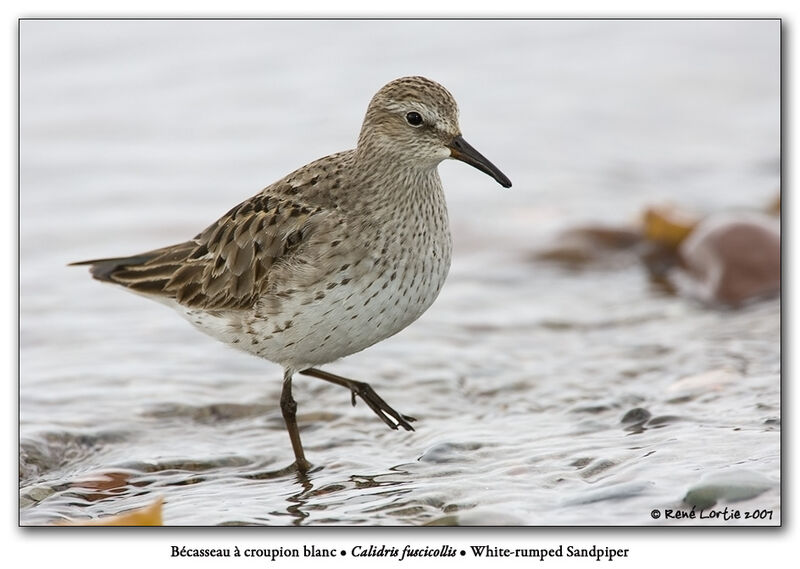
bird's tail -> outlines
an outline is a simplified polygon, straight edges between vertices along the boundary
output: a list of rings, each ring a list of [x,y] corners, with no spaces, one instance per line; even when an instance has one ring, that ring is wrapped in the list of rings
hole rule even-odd
[[[68,266],[76,266],[89,265],[91,274],[95,279],[106,282],[118,283],[113,277],[114,273],[120,270],[144,264],[158,256],[153,252],[143,254],[126,257],[122,257],[90,260],[70,263]]]
[[[166,290],[168,284],[187,256],[197,249],[197,244],[191,240],[183,243],[131,256],[91,260],[72,263],[69,265],[89,265],[92,276],[99,281],[107,282],[123,286],[143,294],[167,295],[173,298],[174,292]]]

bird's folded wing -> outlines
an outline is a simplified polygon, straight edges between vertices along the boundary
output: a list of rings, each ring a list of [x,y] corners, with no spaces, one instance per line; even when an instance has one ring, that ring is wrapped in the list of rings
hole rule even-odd
[[[209,310],[249,308],[263,295],[276,292],[269,273],[279,267],[284,275],[287,270],[296,274],[302,285],[322,278],[323,268],[319,266],[309,244],[320,239],[324,233],[342,231],[342,224],[339,216],[318,206],[305,205],[288,196],[275,196],[262,193],[241,203],[190,241],[129,257],[88,261],[74,264],[91,264],[94,278],[115,283],[144,294],[171,298],[184,306]]]

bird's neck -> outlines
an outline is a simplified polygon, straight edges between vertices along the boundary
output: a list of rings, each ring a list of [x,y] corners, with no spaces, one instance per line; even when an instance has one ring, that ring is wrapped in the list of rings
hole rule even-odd
[[[393,208],[399,203],[412,202],[425,203],[431,200],[443,200],[441,181],[436,164],[421,164],[395,154],[376,152],[363,152],[358,148],[355,154],[355,166],[352,170],[358,177],[357,185],[361,190],[361,194],[373,207],[383,204]]]

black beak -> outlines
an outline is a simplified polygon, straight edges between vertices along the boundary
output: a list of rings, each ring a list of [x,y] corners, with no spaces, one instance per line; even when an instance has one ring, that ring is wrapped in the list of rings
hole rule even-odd
[[[506,188],[511,187],[512,183],[504,174],[487,159],[463,139],[461,135],[457,135],[448,146],[451,152],[451,157],[464,162],[491,176],[500,184]]]

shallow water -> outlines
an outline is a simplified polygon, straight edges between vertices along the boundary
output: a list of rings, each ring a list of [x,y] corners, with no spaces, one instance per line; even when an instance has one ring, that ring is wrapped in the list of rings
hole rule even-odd
[[[509,21],[396,22],[238,21],[24,21],[21,33],[21,233],[20,520],[25,526],[118,513],[165,496],[165,523],[175,525],[239,524],[398,525],[442,524],[639,525],[686,522],[653,521],[651,509],[686,508],[682,498],[709,477],[729,475],[754,491],[730,506],[773,511],[773,519],[737,522],[775,524],[780,522],[780,303],[773,299],[738,310],[711,309],[653,287],[636,260],[575,271],[532,259],[557,230],[587,222],[628,225],[647,204],[672,201],[701,212],[765,205],[779,188],[779,28],[777,22]],[[306,478],[285,470],[292,453],[278,406],[281,369],[216,343],[158,304],[91,280],[84,269],[64,267],[70,261],[139,252],[183,240],[274,179],[317,157],[352,146],[368,99],[386,81],[411,73],[427,75],[448,87],[459,101],[465,138],[513,179],[510,191],[461,163],[442,164],[455,241],[454,266],[440,298],[420,320],[390,340],[326,367],[335,373],[368,381],[395,409],[418,418],[415,432],[390,431],[361,402],[351,408],[349,392],[308,377],[294,381],[303,441],[314,468]],[[455,37],[470,38],[468,60],[452,58]]]

